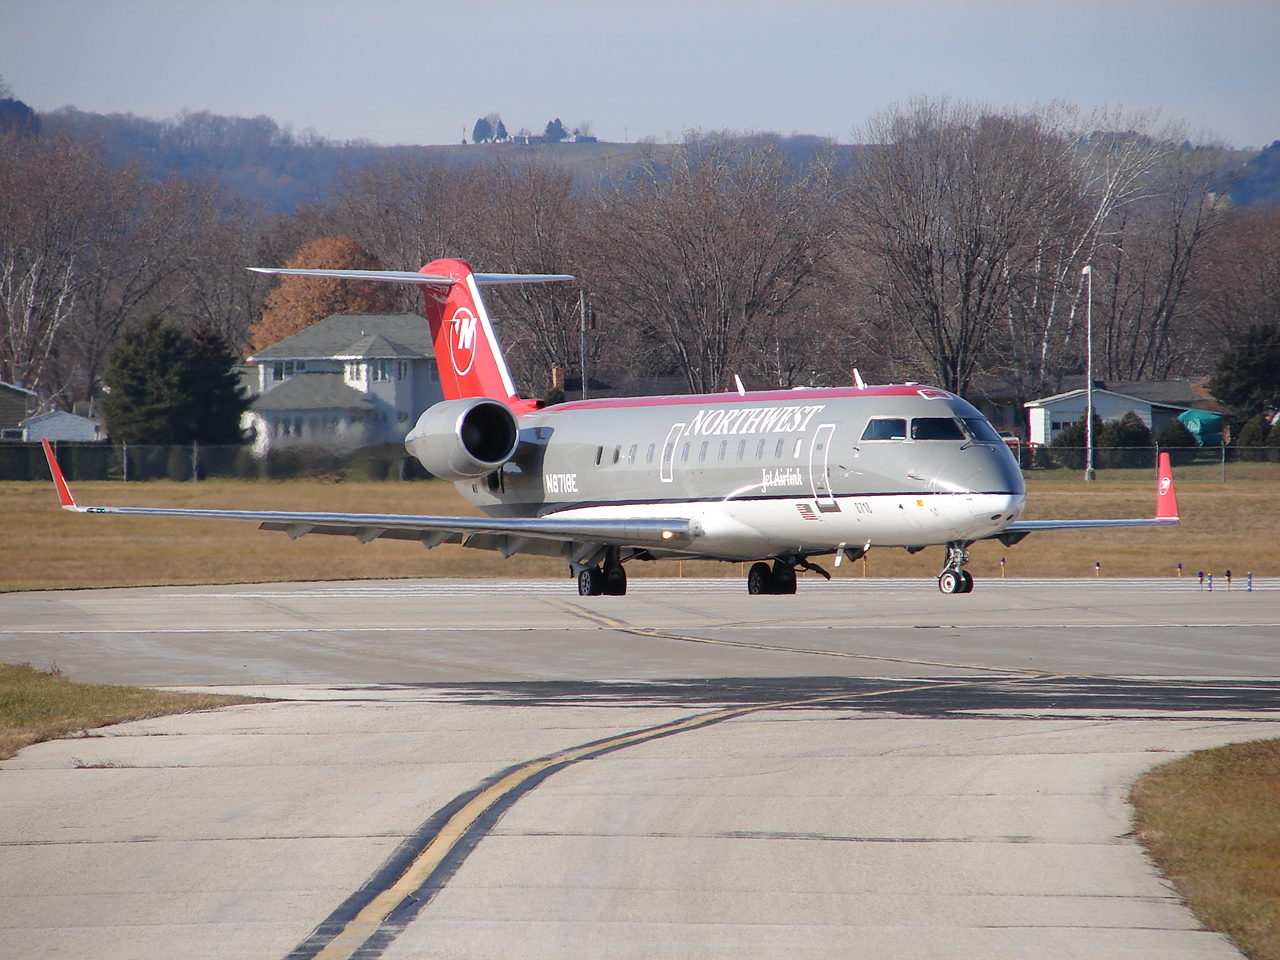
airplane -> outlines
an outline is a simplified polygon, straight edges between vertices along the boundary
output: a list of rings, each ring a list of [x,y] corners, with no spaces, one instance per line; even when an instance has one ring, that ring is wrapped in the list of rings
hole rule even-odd
[[[750,595],[795,594],[798,569],[831,577],[813,558],[859,559],[874,547],[902,547],[913,553],[938,544],[947,551],[937,586],[946,595],[972,592],[974,579],[966,569],[971,544],[991,538],[1012,546],[1032,532],[1177,524],[1179,516],[1168,453],[1159,455],[1156,516],[1130,519],[1021,520],[1027,493],[1022,473],[1009,447],[977,408],[949,391],[913,383],[868,386],[855,371],[855,386],[747,391],[736,377],[736,390],[713,394],[580,400],[552,405],[519,396],[480,293],[481,284],[570,281],[571,275],[476,274],[465,260],[446,258],[409,271],[249,268],[264,273],[405,283],[422,290],[444,398],[423,412],[404,440],[408,452],[436,477],[451,482],[485,517],[463,517],[96,506],[77,505],[46,439],[45,450],[63,508],[76,512],[237,519],[296,537],[317,534],[418,541],[428,548],[446,544],[562,558],[584,596],[626,594],[628,563],[675,558],[751,563],[745,582]]]

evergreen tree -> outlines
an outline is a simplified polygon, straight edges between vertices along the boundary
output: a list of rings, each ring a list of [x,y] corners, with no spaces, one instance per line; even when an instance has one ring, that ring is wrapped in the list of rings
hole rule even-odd
[[[1153,442],[1151,431],[1140,417],[1133,411],[1129,411],[1117,420],[1106,422],[1100,434],[1095,431],[1095,439],[1099,447],[1119,448],[1150,447]]]
[[[500,118],[497,122],[493,132],[493,139],[498,142],[505,142],[508,138],[508,133],[501,119]]]
[[[1259,449],[1267,445],[1269,433],[1276,433],[1271,428],[1268,418],[1262,414],[1245,421],[1240,430],[1236,442],[1239,458],[1243,460],[1257,461],[1266,459],[1265,452]]]
[[[1170,453],[1171,460],[1174,465],[1182,465],[1190,462],[1194,459],[1195,453],[1194,449],[1198,444],[1195,436],[1182,420],[1174,417],[1160,433],[1157,438],[1157,443],[1161,451]]]
[[[558,143],[567,138],[568,134],[561,120],[558,117],[547,123],[544,133],[544,137],[548,143]]]
[[[472,139],[473,143],[482,143],[492,141],[494,136],[493,130],[489,120],[484,117],[480,117],[476,122],[473,128]]]
[[[1280,324],[1274,323],[1250,324],[1246,331],[1220,358],[1208,386],[1209,391],[1216,399],[1235,408],[1248,418],[1280,409]]]
[[[10,97],[0,98],[0,134],[16,131],[20,135],[34,135],[40,133],[40,120],[32,108],[22,101]]]
[[[105,381],[108,391],[101,404],[112,439],[128,444],[183,445],[195,442],[211,444],[240,443],[239,419],[248,405],[240,390],[234,370],[236,358],[230,346],[214,334],[202,332],[194,336],[154,315],[121,338],[110,353]]]

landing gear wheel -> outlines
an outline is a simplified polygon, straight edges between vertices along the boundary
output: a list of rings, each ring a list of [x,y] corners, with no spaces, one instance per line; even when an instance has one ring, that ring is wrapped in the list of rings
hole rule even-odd
[[[773,593],[780,595],[792,595],[796,593],[797,583],[795,568],[791,564],[776,559],[772,567],[771,574],[773,581]]]
[[[938,583],[940,591],[945,594],[955,594],[964,592],[964,575],[962,571],[948,569],[943,571],[938,578]]]
[[[972,575],[966,571],[961,570],[961,574],[963,582],[959,592],[965,594],[973,592],[974,583],[974,579]]]
[[[610,596],[622,596],[626,594],[627,588],[627,575],[624,567],[621,562],[605,563],[602,573],[603,587],[603,594]]]
[[[578,587],[580,596],[598,596],[604,592],[605,580],[603,572],[599,567],[590,567],[581,571],[578,576]]]
[[[773,593],[774,581],[773,573],[767,563],[760,561],[753,564],[749,570],[747,578],[747,587],[749,595],[767,595]]]

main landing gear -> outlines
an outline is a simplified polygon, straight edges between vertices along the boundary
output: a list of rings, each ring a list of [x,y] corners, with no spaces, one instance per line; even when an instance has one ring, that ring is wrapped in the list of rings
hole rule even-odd
[[[749,569],[747,579],[748,594],[753,595],[787,595],[796,593],[796,572],[793,564],[780,560],[774,560],[772,566],[763,561],[755,562]]]
[[[968,544],[962,541],[947,543],[947,557],[944,569],[937,579],[940,591],[946,594],[966,594],[972,592],[974,584],[973,576],[964,570],[964,565],[969,561]]]
[[[600,595],[621,596],[626,595],[627,583],[626,571],[615,550],[611,550],[602,565],[584,568],[578,575],[578,587],[580,596],[596,596]]]

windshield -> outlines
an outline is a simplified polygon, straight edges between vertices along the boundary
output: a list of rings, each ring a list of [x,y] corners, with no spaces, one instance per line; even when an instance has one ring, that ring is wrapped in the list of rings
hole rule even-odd
[[[984,443],[1003,443],[1003,440],[986,419],[982,418],[964,418],[963,422],[973,440]]]

